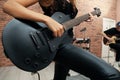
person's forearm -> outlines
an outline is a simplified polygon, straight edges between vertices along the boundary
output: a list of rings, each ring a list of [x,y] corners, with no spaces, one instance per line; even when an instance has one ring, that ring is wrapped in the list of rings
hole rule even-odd
[[[101,32],[102,36],[109,40],[111,38],[109,37],[103,32]]]
[[[44,15],[40,13],[35,12],[26,8],[23,6],[22,6],[19,4],[15,2],[10,3],[9,1],[9,3],[5,3],[3,6],[3,11],[10,15],[14,17],[19,18],[30,20],[35,21],[47,23],[46,22],[47,19],[48,21],[49,17]],[[11,6],[12,5],[14,6]]]
[[[4,4],[3,8],[4,12],[5,12],[10,15],[16,18],[24,19],[33,21],[38,22],[42,22],[46,24],[48,28],[52,31],[54,36],[57,37],[63,36],[61,35],[64,33],[64,29],[63,25],[59,23],[50,17],[45,15],[41,13],[38,13],[26,8],[27,7],[36,3],[37,2],[39,1],[37,0],[9,0]]]

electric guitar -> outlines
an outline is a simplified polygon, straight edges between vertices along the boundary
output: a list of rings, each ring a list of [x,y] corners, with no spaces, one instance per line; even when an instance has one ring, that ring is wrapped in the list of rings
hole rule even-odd
[[[31,72],[35,72],[44,68],[50,64],[54,58],[59,47],[64,41],[65,40],[69,42],[71,42],[72,39],[69,39],[65,37],[69,35],[68,34],[67,31],[71,29],[74,26],[79,24],[84,21],[89,19],[90,15],[88,14],[86,14],[82,16],[78,17],[74,19],[71,19],[69,15],[65,15],[65,14],[60,12],[56,12],[50,17],[52,18],[63,25],[65,30],[65,31],[62,37],[58,37],[56,38],[52,36],[52,32],[46,27],[48,26],[43,23],[38,22],[34,22],[26,20],[14,19],[9,22],[5,27],[2,34],[2,42],[4,50],[5,55],[19,68],[23,70]],[[99,8],[95,8],[93,9],[95,10],[90,13],[94,16],[96,15],[99,17],[101,13]]]

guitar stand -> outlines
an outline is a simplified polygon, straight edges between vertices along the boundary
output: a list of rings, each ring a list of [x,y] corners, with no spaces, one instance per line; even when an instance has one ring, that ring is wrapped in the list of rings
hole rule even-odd
[[[90,51],[90,42],[91,42],[90,38],[81,38],[76,40],[76,44],[80,44],[80,48],[81,47],[86,50]],[[84,46],[81,45],[84,44]]]
[[[83,38],[76,38],[76,44],[80,44],[80,48],[81,47],[86,50],[90,51],[90,42],[91,42],[89,37],[86,37],[86,29],[87,31],[86,27],[83,28],[79,31],[83,33]],[[84,44],[84,46],[81,45]]]

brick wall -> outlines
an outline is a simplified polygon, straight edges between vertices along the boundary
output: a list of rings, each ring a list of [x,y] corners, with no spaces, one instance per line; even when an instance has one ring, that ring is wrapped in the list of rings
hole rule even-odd
[[[120,9],[119,11],[120,7],[120,4],[119,6],[120,0],[117,0],[117,6],[116,4],[117,8],[116,11],[117,9],[116,14],[117,12],[116,17],[117,15],[116,20],[117,22],[120,21]]]
[[[81,34],[80,30],[84,28],[85,26],[86,28],[85,36],[90,38],[91,40],[90,47],[90,51],[94,54],[100,57],[101,55],[101,51],[102,47],[101,49],[102,45],[101,47],[102,43],[101,45],[102,36],[98,34],[100,33],[99,32],[103,31],[102,30],[102,25],[103,27],[102,22],[103,17],[107,18],[116,19],[116,0],[76,0],[78,1],[77,5],[79,10],[79,14],[77,15],[83,15],[81,14],[87,13],[92,11],[94,7],[96,7],[100,8],[102,13],[100,17],[94,17],[94,21],[92,22],[84,22],[80,24],[80,25],[76,27],[74,33],[75,31],[75,37],[79,38],[83,38],[84,37],[83,32]]]
[[[0,38],[1,40],[1,34],[3,29],[3,25],[4,27],[6,23],[11,20],[12,17],[4,13],[3,13],[2,9],[2,5],[5,1],[6,0],[1,0],[0,3]],[[3,52],[3,49],[1,41],[0,39],[0,65],[1,67],[2,65],[7,66],[12,64],[9,60],[8,58],[7,60]]]
[[[100,57],[101,55],[101,43],[102,37],[97,33],[101,32],[102,28],[102,18],[104,17],[113,18],[111,19],[116,19],[116,0],[77,0],[77,5],[79,12],[77,16],[79,16],[89,12],[93,11],[94,6],[95,7],[99,7],[100,8],[102,13],[100,17],[96,18],[98,17],[95,17],[93,22],[84,22],[79,25],[78,26],[74,28],[75,36],[75,37],[79,38],[81,37],[82,39],[83,35],[81,34],[84,34],[80,32],[81,29],[85,27],[87,28],[86,33],[86,38],[87,36],[90,37],[91,40],[90,51],[94,54]],[[12,17],[8,15],[3,12],[1,6],[2,8],[2,4],[7,0],[0,0],[0,37],[1,39],[1,34],[4,27],[7,22],[8,22],[14,17]],[[0,66],[6,66],[13,65],[10,60],[6,58],[4,54],[2,44],[0,40]],[[35,5],[30,7],[30,9],[31,9],[38,12],[42,12],[41,9],[38,4]]]

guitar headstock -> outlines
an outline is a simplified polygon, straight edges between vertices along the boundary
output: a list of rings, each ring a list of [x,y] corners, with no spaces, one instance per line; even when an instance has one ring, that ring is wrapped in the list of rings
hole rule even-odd
[[[94,8],[94,11],[92,13],[93,15],[97,15],[98,18],[101,14],[101,12],[99,8]]]

